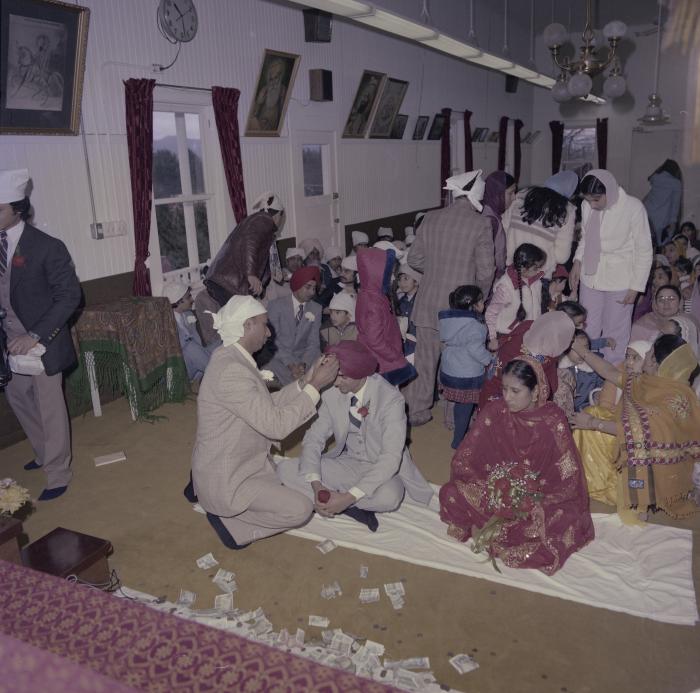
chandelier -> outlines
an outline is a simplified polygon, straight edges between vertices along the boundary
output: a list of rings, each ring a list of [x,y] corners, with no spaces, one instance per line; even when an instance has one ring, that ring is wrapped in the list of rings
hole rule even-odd
[[[603,86],[603,92],[606,97],[613,99],[623,95],[626,90],[626,82],[622,74],[621,64],[616,52],[619,42],[625,35],[627,27],[623,22],[615,20],[605,25],[602,32],[609,45],[607,53],[604,57],[599,57],[597,51],[601,42],[597,37],[591,23],[591,8],[592,0],[586,0],[586,24],[581,37],[583,42],[578,59],[570,60],[561,56],[561,48],[570,38],[565,26],[559,23],[552,23],[545,28],[543,34],[544,43],[549,49],[554,63],[560,71],[559,77],[551,90],[553,99],[561,103],[571,99],[588,96],[592,87],[592,78],[611,67]]]

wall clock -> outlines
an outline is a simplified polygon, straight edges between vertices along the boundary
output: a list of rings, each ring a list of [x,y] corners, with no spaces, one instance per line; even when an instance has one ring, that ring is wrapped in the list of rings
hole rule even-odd
[[[157,13],[159,31],[172,43],[182,43],[191,41],[196,35],[198,27],[198,19],[193,0],[160,0]]]

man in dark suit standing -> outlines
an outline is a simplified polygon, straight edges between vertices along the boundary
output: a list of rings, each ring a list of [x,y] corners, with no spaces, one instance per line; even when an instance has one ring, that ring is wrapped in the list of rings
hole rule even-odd
[[[69,420],[62,387],[62,373],[77,361],[67,323],[80,303],[81,289],[69,254],[63,242],[44,233],[26,222],[30,215],[30,203],[25,193],[29,178],[28,169],[0,171],[0,304],[7,313],[4,323],[8,352],[16,370],[6,388],[8,403],[17,417],[35,452],[35,461],[25,464],[25,469],[43,468],[47,476],[47,486],[38,500],[50,500],[64,494],[71,479],[71,446]]]

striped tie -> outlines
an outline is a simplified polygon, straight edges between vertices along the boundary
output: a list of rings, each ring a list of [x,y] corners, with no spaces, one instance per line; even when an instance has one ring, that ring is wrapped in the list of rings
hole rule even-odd
[[[8,240],[6,231],[2,230],[0,233],[0,276],[4,276],[7,269]]]
[[[296,322],[298,325],[301,321],[303,317],[304,311],[304,304],[300,304],[296,315]]]
[[[351,398],[350,405],[349,415],[350,423],[359,429],[361,426],[361,420],[353,415],[352,409],[357,407],[358,401],[357,397],[353,395]]]

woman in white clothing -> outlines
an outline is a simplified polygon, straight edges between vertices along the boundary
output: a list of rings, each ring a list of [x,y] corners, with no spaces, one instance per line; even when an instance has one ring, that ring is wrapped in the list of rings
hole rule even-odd
[[[603,351],[606,358],[615,364],[621,362],[630,337],[632,312],[637,295],[644,292],[651,267],[653,254],[647,213],[641,201],[629,195],[619,186],[611,173],[603,169],[593,169],[581,180],[580,191],[584,198],[582,205],[582,238],[576,252],[569,280],[572,291],[577,291],[580,279],[579,299],[588,312],[586,332],[593,341],[603,335],[614,340],[615,348],[606,347]]]

